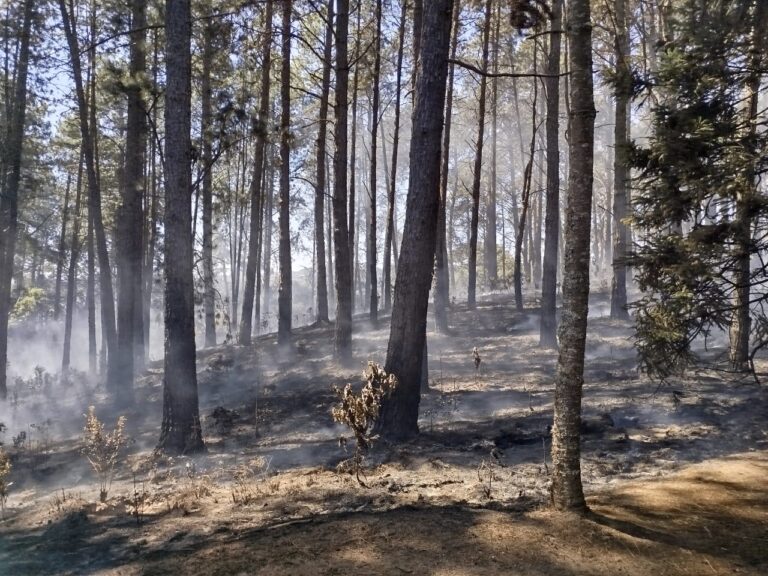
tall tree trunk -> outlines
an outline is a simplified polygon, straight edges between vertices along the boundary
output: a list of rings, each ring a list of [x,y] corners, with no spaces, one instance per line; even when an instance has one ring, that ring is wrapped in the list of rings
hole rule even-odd
[[[95,144],[97,128],[89,116],[82,76],[79,41],[76,34],[74,14],[70,14],[66,5],[66,0],[58,0],[66,37],[69,49],[79,113],[79,120],[88,186],[89,206],[94,233],[95,249],[99,264],[99,281],[101,292],[101,313],[108,358],[107,381],[112,389],[117,384],[116,365],[112,356],[116,355],[117,338],[115,320],[114,295],[109,257],[101,206],[102,202],[100,186],[97,172]],[[90,103],[91,110],[95,109],[96,103],[93,97]],[[91,82],[96,79],[92,77]]]
[[[417,76],[415,102],[412,123],[409,187],[404,232],[395,286],[391,327],[385,369],[398,379],[398,385],[390,397],[383,402],[376,430],[390,440],[402,440],[417,434],[423,355],[413,351],[425,351],[428,298],[432,279],[437,231],[437,218],[439,207],[442,136],[448,69],[448,58],[451,29],[453,0],[431,0],[425,7],[421,41],[421,65]]]
[[[32,22],[34,11],[34,0],[25,0],[22,23],[15,74],[14,98],[7,130],[7,157],[3,159],[6,163],[7,175],[0,205],[0,257],[2,261],[2,273],[0,273],[0,400],[7,399],[8,327],[9,317],[11,309],[11,299],[10,295],[18,224],[18,199],[21,176],[21,167],[22,151],[26,122],[27,84]]]
[[[387,312],[391,309],[392,275],[392,247],[394,239],[394,212],[396,200],[400,124],[401,106],[402,70],[404,55],[405,32],[406,28],[407,0],[402,0],[400,19],[396,73],[395,112],[391,174],[388,187],[388,198],[387,219],[385,236],[383,269],[384,281],[384,308]]]
[[[562,22],[562,0],[554,0],[552,7],[550,46],[548,57],[547,73],[550,77],[545,80],[547,109],[546,126],[547,160],[546,167],[547,174],[544,259],[543,267],[540,332],[539,345],[546,348],[553,348],[557,347],[556,328],[556,295],[558,260],[558,248],[560,229],[560,177],[559,122],[561,38]]]
[[[423,24],[424,0],[414,0],[413,7],[413,63],[411,81],[411,85],[414,101],[415,103],[415,90],[418,71],[420,64],[421,40],[421,32]]]
[[[278,322],[278,343],[285,345],[290,343],[292,326],[292,272],[290,226],[290,84],[291,62],[291,34],[292,0],[283,0],[282,27],[281,110],[280,169],[279,255],[280,273],[278,296],[279,317]]]
[[[737,258],[736,265],[734,299],[734,308],[730,328],[730,363],[735,370],[742,370],[748,367],[750,334],[750,258],[753,250],[752,229],[753,219],[752,214],[755,198],[758,194],[758,184],[756,176],[758,158],[750,151],[753,164],[747,172],[743,190],[736,202],[737,245],[735,249]],[[757,131],[757,120],[760,89],[760,75],[758,71],[764,67],[767,45],[766,28],[768,17],[768,7],[764,1],[757,1],[754,7],[750,70],[752,70],[746,82],[746,97],[745,124],[749,142],[753,139]]]
[[[630,113],[630,103],[632,88],[632,81],[629,64],[630,52],[630,44],[627,14],[627,0],[615,0],[615,42],[617,82],[614,133],[614,180],[613,215],[614,225],[613,268],[610,318],[617,319],[628,319],[629,315],[627,310],[626,261],[629,231],[627,225],[622,221],[626,218],[629,192],[628,187],[629,174],[628,163],[628,156]]]
[[[369,314],[370,320],[374,327],[378,324],[378,301],[377,256],[377,212],[376,208],[377,194],[377,146],[379,126],[379,108],[380,92],[379,81],[381,66],[381,40],[382,0],[377,0],[375,9],[376,29],[375,34],[373,75],[371,80],[373,93],[371,114],[372,118],[371,127],[370,182],[369,198],[370,200],[369,229],[367,249],[367,263],[370,286]]]
[[[212,99],[212,69],[214,54],[213,40],[214,30],[211,18],[205,18],[203,26],[202,72],[201,81],[201,106],[202,176],[202,223],[203,227],[202,250],[204,322],[205,328],[205,347],[215,347],[217,342],[216,327],[215,294],[213,263],[213,186],[212,171],[213,167],[212,136],[211,132],[213,120]]]
[[[348,124],[347,120],[349,63],[348,56],[349,0],[338,0],[337,6],[338,10],[336,22],[336,62],[335,129],[334,182],[333,207],[335,268],[335,286],[337,302],[335,336],[335,352],[338,359],[343,362],[350,362],[352,354],[352,283],[350,254],[351,246],[347,218],[347,170],[348,156],[347,152]]]
[[[449,330],[447,313],[449,302],[450,287],[448,246],[447,237],[447,207],[449,166],[452,122],[454,83],[455,68],[453,64],[449,64],[445,110],[445,124],[443,136],[440,181],[440,203],[438,215],[438,223],[435,259],[435,285],[434,304],[436,327],[438,331],[445,334]],[[454,60],[457,53],[461,6],[461,0],[454,0],[452,19],[452,35],[450,49],[450,59]]]
[[[119,380],[116,386],[116,402],[123,406],[133,404],[134,398],[133,389],[136,351],[143,348],[142,256],[142,201],[145,191],[144,171],[147,127],[146,108],[143,96],[143,80],[146,69],[145,37],[146,17],[146,0],[131,0],[131,26],[132,32],[130,42],[130,82],[126,88],[128,102],[127,109],[125,163],[121,188],[122,195],[117,222],[117,236],[120,249],[117,253],[118,275],[118,299],[117,336],[118,344],[114,360],[117,365],[116,375]]]
[[[591,208],[593,183],[594,123],[596,114],[593,93],[592,62],[592,37],[589,0],[570,0],[568,4],[571,109],[570,116],[569,164],[570,168],[565,228],[565,252],[563,282],[563,315],[559,331],[560,349],[555,380],[554,424],[552,434],[552,458],[553,464],[552,501],[555,509],[582,512],[587,508],[583,493],[580,464],[580,432],[584,358],[588,311],[590,253],[589,249]]]
[[[316,319],[318,323],[325,323],[329,321],[327,272],[326,265],[325,220],[324,216],[326,187],[327,161],[327,138],[331,72],[333,64],[333,40],[334,8],[335,0],[329,0],[327,6],[323,61],[323,72],[319,116],[319,126],[316,149],[316,164],[317,174],[315,186],[315,203],[314,212],[317,278]]]
[[[57,254],[54,299],[54,310],[53,314],[54,320],[58,320],[61,313],[61,293],[64,262],[66,258],[66,251],[67,247],[66,242],[67,227],[69,215],[69,208],[72,179],[72,174],[68,172],[64,198],[62,206],[62,219],[60,237]]]
[[[267,176],[267,189],[266,208],[264,222],[266,235],[264,259],[264,316],[267,322],[270,313],[272,288],[271,279],[273,221],[274,205],[274,172],[271,161],[267,160],[268,165]],[[271,159],[274,160],[274,152]]]
[[[486,285],[489,289],[494,289],[498,282],[497,231],[497,146],[498,120],[498,77],[494,77],[491,82],[491,155],[490,178],[485,208],[486,230],[484,240],[484,262]],[[498,9],[493,34],[493,72],[498,74],[500,21],[501,15]]]
[[[485,14],[482,35],[482,48],[481,67],[483,74],[480,79],[480,87],[478,107],[478,126],[474,167],[472,193],[472,205],[470,229],[468,268],[468,305],[472,310],[476,304],[477,264],[477,254],[480,196],[485,125],[485,120],[487,81],[486,73],[488,69],[490,28],[491,28],[492,0],[485,0]]]
[[[167,0],[165,18],[166,44],[166,95],[165,118],[166,149],[165,186],[165,267],[166,275],[165,298],[165,362],[163,396],[163,419],[158,449],[169,454],[192,453],[204,450],[199,413],[196,366],[193,272],[193,239],[191,235],[191,175],[192,145],[190,136],[191,120],[191,19],[190,0]]]
[[[76,305],[77,263],[80,256],[81,241],[80,239],[83,162],[82,154],[80,152],[76,182],[76,191],[75,206],[70,246],[70,254],[67,277],[67,290],[65,300],[66,304],[62,359],[62,374],[66,375],[70,367],[71,351],[71,341],[74,312]]]
[[[263,213],[264,200],[263,185],[265,170],[265,153],[268,130],[270,104],[273,1],[267,0],[265,8],[264,23],[264,32],[262,48],[262,59],[260,97],[256,138],[253,161],[253,173],[250,192],[251,213],[249,243],[242,311],[238,340],[241,345],[250,345],[253,329],[254,293],[260,266]]]

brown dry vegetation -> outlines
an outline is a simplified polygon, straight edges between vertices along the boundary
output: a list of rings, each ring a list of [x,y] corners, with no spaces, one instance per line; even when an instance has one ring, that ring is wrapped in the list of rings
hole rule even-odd
[[[422,399],[421,438],[403,446],[376,445],[367,459],[366,488],[335,467],[347,457],[337,440],[346,431],[332,422],[329,408],[336,399],[330,385],[361,381],[357,370],[339,370],[332,362],[330,329],[321,326],[298,331],[295,358],[278,358],[273,338],[260,338],[252,348],[222,347],[199,356],[201,407],[208,453],[195,459],[153,457],[160,415],[161,376],[156,368],[143,379],[138,393],[141,409],[128,413],[128,431],[135,441],[119,469],[107,502],[98,504],[98,483],[77,449],[85,399],[70,398],[72,410],[58,410],[50,445],[32,450],[6,447],[14,460],[6,519],[0,523],[0,574],[425,574],[436,575],[525,574],[768,574],[768,443],[765,389],[748,379],[727,378],[710,369],[660,388],[635,374],[630,326],[604,319],[598,302],[590,328],[586,379],[583,472],[592,514],[585,519],[561,515],[547,510],[549,440],[554,354],[537,349],[535,313],[516,313],[507,299],[481,303],[475,313],[459,309],[454,316],[455,336],[430,335],[430,382],[433,392]],[[360,373],[368,360],[381,360],[386,342],[386,327],[373,331],[359,324],[354,340]],[[21,415],[10,424],[6,439],[25,423]],[[474,370],[473,348],[483,357],[479,371]]]

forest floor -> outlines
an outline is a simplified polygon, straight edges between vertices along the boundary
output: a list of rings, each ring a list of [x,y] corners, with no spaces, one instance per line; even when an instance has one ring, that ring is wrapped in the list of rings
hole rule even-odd
[[[133,443],[119,467],[106,503],[98,502],[98,484],[78,448],[84,413],[91,403],[110,428],[114,421],[102,391],[84,385],[26,395],[2,420],[7,427],[3,440],[13,460],[10,495],[0,527],[0,575],[90,574],[437,575],[643,575],[768,574],[768,392],[752,378],[721,372],[718,347],[705,352],[708,367],[660,387],[638,374],[630,324],[607,319],[604,298],[597,297],[591,308],[584,393],[583,479],[591,513],[584,519],[548,510],[549,444],[556,353],[539,350],[537,311],[516,312],[509,296],[499,295],[480,303],[474,312],[458,307],[451,313],[452,335],[429,334],[431,392],[422,397],[420,438],[401,446],[376,445],[367,459],[363,484],[336,468],[347,457],[337,440],[347,431],[331,422],[332,385],[358,382],[366,360],[384,361],[388,332],[385,320],[375,329],[358,321],[354,339],[356,368],[340,369],[333,363],[331,327],[297,329],[293,358],[280,358],[273,337],[258,338],[253,347],[221,347],[199,353],[199,386],[207,454],[193,458],[153,457],[161,417],[162,367],[154,364],[137,386],[137,409],[125,413]],[[23,446],[8,446],[21,430],[28,434]],[[476,372],[471,352],[476,346],[483,361]],[[768,358],[757,361],[757,373],[768,372]]]

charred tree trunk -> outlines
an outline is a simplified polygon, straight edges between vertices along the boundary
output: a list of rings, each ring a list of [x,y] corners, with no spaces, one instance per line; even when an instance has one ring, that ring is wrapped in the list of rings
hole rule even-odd
[[[448,310],[450,289],[449,266],[447,234],[447,209],[449,165],[452,121],[455,66],[450,63],[447,82],[447,92],[445,110],[445,124],[443,136],[440,181],[440,203],[438,215],[438,223],[435,258],[435,283],[434,306],[437,331],[444,333],[448,333]],[[459,27],[460,23],[461,0],[454,0],[452,20],[452,36],[450,48],[450,59],[455,60],[457,51]]]
[[[453,0],[432,0],[425,6],[421,42],[421,65],[417,76],[415,102],[412,124],[409,187],[405,225],[395,287],[391,327],[385,370],[398,378],[398,385],[392,395],[383,402],[377,429],[387,439],[398,441],[411,437],[418,433],[418,414],[422,373],[423,355],[414,351],[425,351],[427,311],[434,259],[439,205],[442,135],[444,115]]]
[[[2,261],[2,273],[0,273],[0,401],[7,398],[8,326],[11,304],[10,298],[18,223],[18,199],[21,177],[21,167],[22,151],[26,122],[27,84],[30,49],[30,40],[34,10],[34,0],[25,0],[23,12],[24,13],[19,43],[14,94],[7,134],[7,157],[3,159],[6,163],[7,175],[0,204],[0,257]]]
[[[250,192],[250,200],[251,212],[249,244],[241,319],[238,340],[241,345],[250,345],[253,331],[253,314],[255,291],[260,265],[261,245],[264,204],[263,184],[265,171],[265,154],[268,129],[270,103],[273,0],[267,0],[265,8],[264,23],[265,32],[263,37],[260,97],[253,162],[253,173]]]
[[[116,386],[116,403],[123,406],[133,404],[134,400],[133,391],[136,351],[143,348],[142,277],[142,242],[143,220],[142,201],[145,190],[144,172],[147,126],[146,107],[143,96],[143,79],[146,68],[145,37],[146,17],[146,0],[131,0],[131,26],[132,32],[130,42],[130,74],[131,80],[126,89],[128,102],[127,107],[126,138],[124,177],[121,187],[122,196],[117,221],[117,237],[120,248],[116,255],[118,268],[118,297],[117,338],[118,344],[114,360],[117,364],[116,376],[119,380]]]
[[[560,97],[559,82],[561,47],[562,9],[562,0],[555,0],[552,7],[550,46],[548,57],[547,73],[550,77],[545,81],[547,110],[546,125],[547,158],[546,169],[547,173],[544,259],[543,266],[540,335],[539,345],[546,348],[555,348],[557,344],[556,297],[560,219],[560,193],[559,106]]]
[[[627,0],[615,0],[615,13],[616,27],[615,34],[616,74],[617,78],[614,135],[614,173],[613,222],[614,233],[612,289],[611,298],[611,319],[629,319],[627,308],[627,284],[626,262],[629,232],[624,220],[627,214],[628,198],[629,194],[628,187],[629,176],[628,157],[630,114],[630,102],[632,90],[632,80],[629,62],[630,54],[630,44],[627,15]]]
[[[290,224],[290,95],[292,0],[283,0],[281,41],[282,39],[281,97],[280,181],[279,224],[279,254],[280,276],[278,292],[278,342],[284,346],[291,342],[292,320],[292,274]]]
[[[213,39],[214,31],[211,19],[205,19],[203,27],[202,70],[201,85],[201,100],[202,180],[202,223],[203,227],[202,250],[203,284],[203,297],[205,336],[205,347],[213,347],[217,344],[215,309],[215,292],[213,262],[213,187],[212,172],[213,157],[211,135],[213,118],[212,101],[212,67],[214,55]]]
[[[468,273],[468,289],[467,296],[469,309],[474,309],[476,304],[477,268],[477,254],[480,196],[485,125],[485,119],[487,84],[487,78],[485,74],[488,68],[489,52],[489,44],[492,8],[492,0],[486,0],[484,23],[482,33],[482,52],[481,67],[483,74],[480,79],[480,87],[478,107],[478,126],[472,190],[472,203],[469,244]]]
[[[352,353],[352,286],[350,252],[351,246],[347,218],[347,137],[348,81],[349,71],[348,52],[349,0],[337,0],[338,12],[336,22],[336,65],[335,124],[334,185],[333,204],[335,271],[335,286],[337,302],[335,337],[335,351],[338,359],[343,362],[350,362]]]
[[[553,463],[552,502],[556,509],[583,512],[587,509],[582,487],[580,464],[580,429],[585,345],[588,311],[590,253],[589,247],[593,176],[594,119],[596,115],[593,93],[592,64],[592,36],[589,0],[570,0],[568,7],[568,25],[570,60],[570,100],[569,183],[565,227],[565,253],[563,279],[563,316],[559,330],[560,349],[555,380],[554,424],[552,434],[552,459]]]
[[[158,449],[166,453],[177,454],[192,453],[204,450],[199,413],[196,366],[193,273],[193,239],[191,235],[191,177],[192,145],[190,136],[191,120],[191,19],[190,0],[167,0],[165,19],[167,78],[165,116],[166,149],[165,186],[165,265],[166,275],[165,298],[165,362],[163,396],[163,419]]]

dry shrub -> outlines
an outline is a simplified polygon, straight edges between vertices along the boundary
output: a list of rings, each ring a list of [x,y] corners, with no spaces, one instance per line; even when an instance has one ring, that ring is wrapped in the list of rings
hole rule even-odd
[[[4,517],[5,505],[7,501],[9,488],[13,484],[7,481],[12,467],[11,465],[10,458],[7,453],[0,449],[0,512]]]
[[[389,396],[398,384],[395,376],[387,373],[376,363],[369,361],[363,376],[365,383],[359,393],[355,393],[349,383],[343,390],[335,386],[334,391],[339,398],[340,402],[332,408],[332,416],[334,421],[345,425],[353,432],[355,439],[355,452],[352,458],[341,463],[338,469],[354,473],[359,483],[364,485],[360,478],[364,456],[370,449],[377,437],[373,433],[373,428],[379,416],[382,400]],[[346,439],[342,438],[339,443],[346,448]]]
[[[115,470],[120,460],[121,452],[127,443],[129,438],[125,435],[125,428],[126,418],[122,416],[118,417],[116,425],[112,432],[106,432],[103,424],[96,416],[94,406],[90,406],[86,415],[86,422],[84,427],[82,452],[88,460],[99,479],[100,491],[100,501],[105,503],[114,476]]]
[[[271,462],[271,458],[266,458],[259,456],[250,461],[247,465],[241,465],[233,472],[233,483],[231,489],[231,496],[234,504],[246,505],[250,504],[256,500],[260,493],[259,485],[266,479],[270,472]]]

